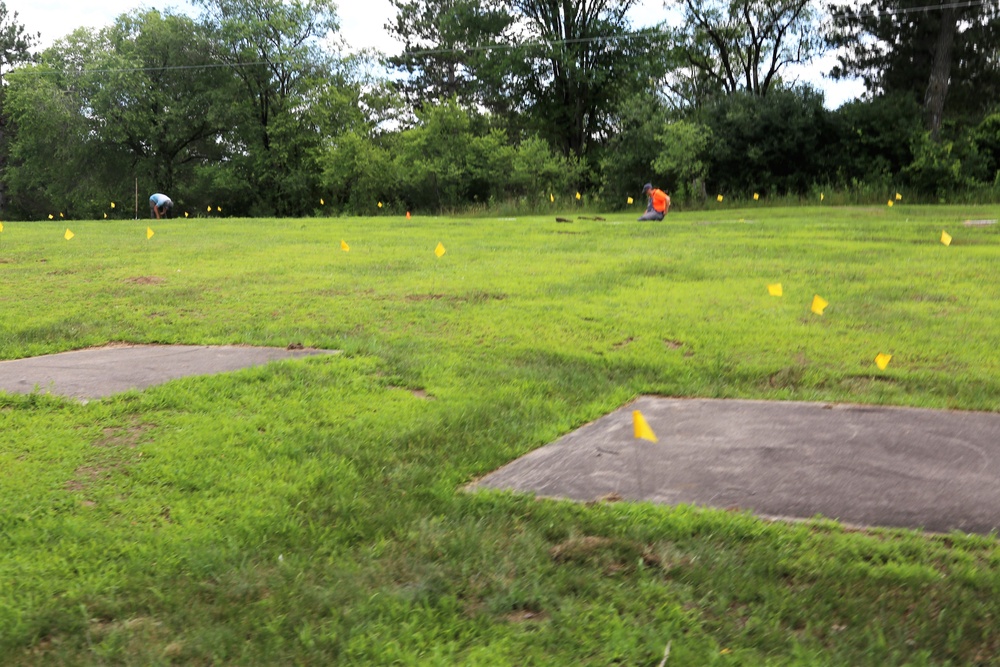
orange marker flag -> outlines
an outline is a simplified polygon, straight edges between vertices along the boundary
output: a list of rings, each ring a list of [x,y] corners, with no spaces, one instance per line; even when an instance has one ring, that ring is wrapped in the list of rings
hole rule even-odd
[[[880,370],[885,370],[893,356],[889,354],[879,353],[875,358],[875,362],[877,366]]]
[[[149,227],[147,227],[147,233],[146,231],[147,240],[152,239],[150,238],[154,235],[154,231]]]
[[[950,246],[952,240],[952,236],[947,233],[946,231],[942,231],[940,242],[946,246]]]
[[[67,228],[65,233],[64,236],[65,240],[70,240],[75,236],[73,232]]]
[[[823,315],[823,311],[830,303],[818,295],[814,295],[814,297],[811,308],[812,312],[818,315]]]
[[[341,249],[345,252],[349,252],[350,248],[346,241],[342,240],[341,243]]]
[[[782,283],[777,283],[775,284],[768,284],[767,287],[769,295],[779,297],[783,295]]]
[[[441,242],[440,241],[435,250],[435,253],[438,258],[442,257],[446,252],[445,248]]]
[[[643,439],[654,442],[657,442],[657,437],[640,411],[634,409],[633,414],[634,437],[637,439]]]
[[[406,214],[406,219],[411,219],[411,215],[410,211],[407,211]]]

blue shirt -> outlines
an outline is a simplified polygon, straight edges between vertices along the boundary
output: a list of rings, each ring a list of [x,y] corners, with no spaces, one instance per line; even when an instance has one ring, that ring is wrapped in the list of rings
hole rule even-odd
[[[150,196],[150,202],[155,206],[159,207],[168,202],[172,203],[169,197],[160,193],[156,193]]]

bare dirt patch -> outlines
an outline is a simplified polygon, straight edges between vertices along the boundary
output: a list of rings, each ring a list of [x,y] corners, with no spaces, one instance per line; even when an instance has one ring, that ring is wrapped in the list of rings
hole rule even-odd
[[[146,285],[156,285],[161,284],[166,281],[164,278],[156,276],[138,276],[126,278],[124,282],[131,284]]]
[[[136,423],[123,427],[111,427],[103,429],[102,437],[93,443],[95,447],[121,447],[133,449],[144,440],[145,433],[154,428],[154,424],[144,423]]]

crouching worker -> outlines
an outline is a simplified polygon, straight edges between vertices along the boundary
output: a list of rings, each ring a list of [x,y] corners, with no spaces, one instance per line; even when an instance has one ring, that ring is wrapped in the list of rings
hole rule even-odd
[[[157,220],[165,218],[169,218],[172,210],[173,202],[168,196],[160,193],[156,193],[150,196],[149,202],[151,213],[151,217],[155,217]]]
[[[648,205],[644,214],[638,219],[639,221],[656,220],[662,220],[669,209],[670,205],[670,197],[663,191],[648,183],[643,187],[643,192],[648,198]]]

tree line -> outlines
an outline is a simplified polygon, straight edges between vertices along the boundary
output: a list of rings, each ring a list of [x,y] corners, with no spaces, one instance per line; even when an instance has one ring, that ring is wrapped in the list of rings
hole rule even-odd
[[[76,218],[102,217],[111,201],[129,201],[137,183],[143,200],[152,191],[168,192],[183,211],[223,205],[227,214],[292,216],[414,211],[435,212],[506,206],[529,212],[577,191],[614,209],[651,181],[671,191],[677,205],[696,205],[719,192],[732,196],[805,196],[816,190],[842,190],[874,202],[895,189],[932,200],[964,192],[988,199],[1000,194],[1000,7],[997,0],[929,3],[925,0],[861,0],[819,8],[808,0],[671,0],[678,20],[640,29],[629,18],[638,0],[391,0],[397,14],[385,28],[404,45],[400,55],[344,54],[333,0],[197,0],[197,17],[146,8],[122,15],[104,29],[78,29],[43,51],[0,1],[0,216],[38,220],[55,210]],[[833,49],[839,58],[831,76],[862,78],[867,94],[835,110],[826,109],[821,92],[794,82],[788,72]]]

